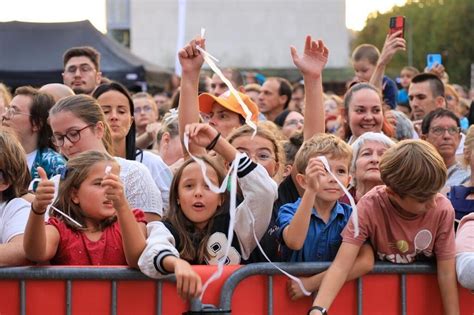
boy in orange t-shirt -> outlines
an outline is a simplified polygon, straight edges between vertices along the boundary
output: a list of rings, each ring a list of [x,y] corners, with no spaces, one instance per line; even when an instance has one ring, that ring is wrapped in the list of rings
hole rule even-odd
[[[359,235],[355,237],[353,220],[350,221],[342,233],[343,241],[336,257],[324,278],[309,315],[325,314],[344,283],[362,244],[369,239],[378,259],[398,263],[409,263],[422,259],[436,258],[438,280],[445,314],[459,314],[459,306],[455,266],[454,211],[448,199],[438,192],[446,182],[447,171],[443,160],[434,147],[422,140],[404,140],[385,152],[380,164],[381,177],[386,186],[378,186],[362,197],[358,203]]]

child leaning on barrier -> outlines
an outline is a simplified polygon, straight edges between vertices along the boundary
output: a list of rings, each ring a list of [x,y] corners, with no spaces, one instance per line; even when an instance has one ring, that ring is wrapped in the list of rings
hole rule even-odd
[[[334,259],[342,240],[340,234],[346,225],[352,212],[351,206],[337,202],[344,192],[333,177],[328,173],[319,157],[324,156],[328,161],[331,170],[342,184],[347,186],[350,181],[349,169],[352,158],[352,150],[350,146],[338,137],[328,134],[318,134],[303,143],[295,159],[295,166],[297,170],[296,180],[305,190],[303,196],[294,203],[284,204],[279,211],[277,221],[280,228],[286,259],[293,262],[330,261]],[[318,288],[322,275],[309,278],[302,278],[305,288],[311,292]],[[362,268],[355,277],[370,271],[373,263],[373,255],[369,246],[367,251],[361,251],[365,255],[369,256],[367,268]],[[289,290],[291,299],[300,298],[302,294],[297,284],[293,283]]]
[[[456,234],[456,270],[459,283],[464,287],[474,292],[474,213],[470,213],[462,218]]]
[[[147,225],[148,233],[147,245],[139,260],[140,270],[148,276],[157,278],[169,273],[176,273],[178,294],[185,298],[193,297],[200,294],[201,282],[199,275],[193,271],[190,264],[216,264],[225,257],[224,253],[228,244],[227,233],[231,221],[227,193],[214,193],[205,181],[200,165],[190,158],[177,170],[170,189],[170,208],[162,222],[153,222]],[[266,231],[272,214],[272,206],[277,194],[277,186],[263,166],[253,162],[245,153],[239,161],[237,168],[237,181],[242,192],[243,199],[236,209],[235,216],[234,237],[225,264],[238,264],[249,257]],[[231,164],[239,152],[209,124],[188,124],[185,131],[189,136],[189,144],[214,151]],[[201,157],[206,166],[206,176],[216,186],[220,186],[224,178],[222,167],[209,156],[205,155]],[[257,241],[254,237],[254,229]]]
[[[382,158],[380,165],[381,178],[385,185],[375,187],[358,201],[358,220],[359,236],[355,235],[356,227],[351,219],[342,234],[343,241],[335,259],[324,278],[309,314],[325,314],[343,285],[359,252],[360,246],[369,239],[378,259],[400,264],[411,263],[418,260],[436,258],[438,279],[445,314],[459,314],[459,307],[455,266],[454,219],[454,211],[448,199],[439,193],[446,181],[447,171],[443,160],[434,147],[422,140],[404,140],[387,150]]]
[[[26,154],[21,144],[13,133],[4,128],[0,128],[0,266],[11,266],[27,264],[22,244],[23,240],[23,235],[28,217],[30,206],[28,191],[28,187],[31,177],[28,167]]]
[[[54,201],[55,184],[47,178],[44,169],[38,168],[40,181],[33,201],[24,236],[24,248],[27,258],[35,262],[48,262],[58,265],[128,265],[136,268],[138,259],[145,246],[145,238],[146,234],[144,214],[141,210],[131,210],[124,193],[124,187],[119,177],[120,167],[114,158],[106,153],[95,151],[87,151],[71,158],[68,162],[66,171],[62,173],[57,199],[53,204],[49,213],[50,217],[45,225],[44,217],[49,205]]]

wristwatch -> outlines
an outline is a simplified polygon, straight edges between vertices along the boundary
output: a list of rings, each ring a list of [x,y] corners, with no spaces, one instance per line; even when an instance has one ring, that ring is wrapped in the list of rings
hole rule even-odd
[[[307,315],[311,315],[311,313],[312,311],[317,310],[323,315],[328,315],[328,312],[326,308],[319,306],[312,306],[309,310],[307,314]]]

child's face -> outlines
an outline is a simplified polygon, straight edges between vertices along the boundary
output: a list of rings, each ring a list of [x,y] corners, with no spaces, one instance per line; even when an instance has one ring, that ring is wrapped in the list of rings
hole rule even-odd
[[[358,137],[366,132],[372,131],[373,132],[382,132],[383,116],[382,105],[380,97],[376,92],[370,89],[362,89],[353,93],[352,98],[350,102],[348,111],[349,125],[353,135]]]
[[[277,159],[272,141],[260,136],[256,135],[252,140],[252,136],[242,136],[235,138],[232,142],[232,144],[238,151],[246,153],[254,162],[259,164],[263,166],[267,171],[270,177],[274,177],[277,173],[279,165]]]
[[[389,198],[394,205],[401,214],[408,217],[411,217],[426,213],[428,211],[437,207],[436,196],[435,194],[426,200],[421,201],[410,196],[406,196],[402,198],[394,192],[389,193]]]
[[[319,188],[317,192],[317,198],[327,202],[334,202],[338,200],[344,193],[343,191],[334,178],[328,173],[326,175],[320,177],[320,184]],[[350,162],[348,158],[335,158],[331,156],[326,156],[330,167],[331,171],[344,186],[347,187],[352,177],[349,174],[349,164]]]
[[[112,168],[110,172],[118,176],[120,172],[119,165],[114,161],[104,161],[96,163],[90,167],[88,174],[84,181],[80,184],[79,189],[73,191],[71,199],[74,203],[79,205],[83,214],[86,218],[86,225],[89,227],[94,227],[101,221],[114,215],[116,211],[111,200],[108,200],[105,195],[105,187],[101,185],[103,177],[105,176],[105,168],[110,165]]]
[[[197,163],[191,163],[184,168],[178,186],[178,201],[183,212],[187,219],[194,223],[197,228],[202,229],[206,226],[208,222],[215,214],[217,209],[222,204],[222,199],[220,195],[212,192],[205,182],[200,167]],[[207,164],[207,176],[215,186],[219,186],[217,172]]]
[[[353,66],[355,74],[355,75],[359,81],[360,82],[369,82],[372,75],[375,69],[375,65],[371,64],[368,59],[365,58],[358,61],[353,61]]]
[[[401,86],[405,89],[408,89],[409,86],[413,77],[414,77],[414,73],[412,71],[405,69],[401,71],[400,76],[400,82]]]

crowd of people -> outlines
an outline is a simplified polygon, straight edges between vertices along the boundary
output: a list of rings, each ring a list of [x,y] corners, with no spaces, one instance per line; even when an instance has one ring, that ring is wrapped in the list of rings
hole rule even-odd
[[[324,43],[307,36],[302,53],[291,47],[290,56],[303,79],[292,84],[286,79],[230,69],[208,77],[202,70],[206,40],[197,36],[178,52],[183,76],[173,78],[166,91],[153,95],[143,92],[132,94],[121,84],[102,77],[99,53],[92,47],[73,47],[64,53],[63,83],[52,83],[41,87],[21,86],[11,96],[8,87],[0,83],[0,135],[1,267],[33,264],[74,265],[128,265],[155,279],[171,273],[176,275],[178,294],[184,298],[198,297],[202,289],[201,277],[191,267],[195,264],[244,264],[271,261],[304,262],[333,261],[328,271],[300,279],[306,291],[315,292],[314,305],[307,314],[325,314],[344,283],[370,272],[377,260],[401,264],[427,260],[435,263],[445,314],[459,314],[457,284],[474,290],[474,158],[474,129],[471,125],[472,99],[460,85],[449,83],[445,68],[440,63],[422,71],[410,66],[401,69],[399,83],[385,75],[385,69],[394,55],[405,50],[406,44],[400,32],[389,34],[381,51],[369,43],[358,46],[351,55],[355,77],[348,84],[344,96],[324,91],[322,74],[330,54]],[[293,299],[304,297],[304,291],[296,281],[289,281],[288,294]],[[236,236],[229,242],[227,232],[230,226]],[[229,168],[233,172],[228,183],[225,179]]]

